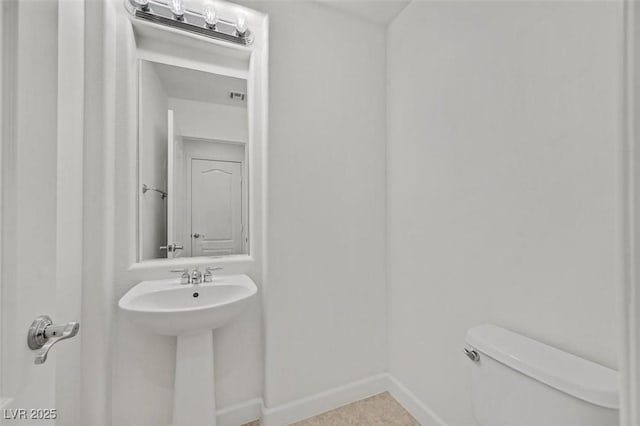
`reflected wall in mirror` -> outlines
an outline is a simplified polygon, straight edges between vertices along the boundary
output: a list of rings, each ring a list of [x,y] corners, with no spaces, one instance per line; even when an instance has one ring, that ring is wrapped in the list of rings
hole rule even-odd
[[[248,253],[248,146],[247,80],[142,60],[139,67],[139,260],[146,260],[163,258],[236,255]]]

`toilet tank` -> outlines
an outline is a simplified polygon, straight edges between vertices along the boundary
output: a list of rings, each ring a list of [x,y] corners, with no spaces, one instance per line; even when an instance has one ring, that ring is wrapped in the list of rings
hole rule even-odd
[[[466,352],[470,358],[476,358],[471,367],[471,385],[474,416],[480,426],[618,426],[618,395],[616,371],[491,324],[485,324],[469,329],[466,338]]]

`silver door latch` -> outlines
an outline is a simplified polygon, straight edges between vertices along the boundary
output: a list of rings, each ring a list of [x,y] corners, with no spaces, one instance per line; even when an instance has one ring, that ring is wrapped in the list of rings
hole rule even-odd
[[[34,363],[37,364],[42,364],[46,361],[49,350],[58,342],[75,336],[79,330],[79,322],[70,322],[64,325],[54,325],[50,317],[45,315],[39,317],[34,320],[29,329],[27,339],[28,347],[37,352]]]
[[[172,243],[165,246],[160,246],[159,249],[163,251],[166,251],[170,253],[178,251],[183,249],[184,247],[181,245],[176,243]]]

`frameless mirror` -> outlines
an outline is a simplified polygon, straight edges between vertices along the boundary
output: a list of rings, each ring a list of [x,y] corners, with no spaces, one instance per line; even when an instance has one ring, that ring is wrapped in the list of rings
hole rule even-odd
[[[139,260],[166,258],[206,256],[224,256],[248,253],[248,149],[247,81],[242,79],[159,63],[141,60],[139,64],[139,150]]]

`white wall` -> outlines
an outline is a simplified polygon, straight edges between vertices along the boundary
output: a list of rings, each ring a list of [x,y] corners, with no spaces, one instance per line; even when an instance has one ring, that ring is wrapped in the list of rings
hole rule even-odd
[[[621,2],[412,2],[390,26],[388,37],[388,215],[390,310],[390,372],[451,425],[472,425],[467,359],[462,353],[466,329],[478,323],[493,322],[611,367],[616,367],[617,331],[616,292],[620,278],[620,181],[619,158],[620,124]]]
[[[140,183],[166,191],[167,183],[168,97],[160,79],[151,63],[141,60],[140,117]],[[160,246],[165,246],[167,242],[167,200],[161,198],[160,194],[154,191],[149,191],[141,195],[140,208],[141,259],[145,260],[159,258],[166,258],[167,253],[160,250]]]
[[[175,119],[178,124],[182,135],[188,137],[244,142],[248,142],[248,118],[246,106],[231,106],[173,98],[169,98],[169,107],[175,111]]]
[[[267,12],[270,17],[269,205],[268,287],[265,296],[266,370],[265,397],[268,408],[383,372],[386,368],[385,207],[385,60],[384,27],[372,25],[312,2],[250,2],[249,6]]]

